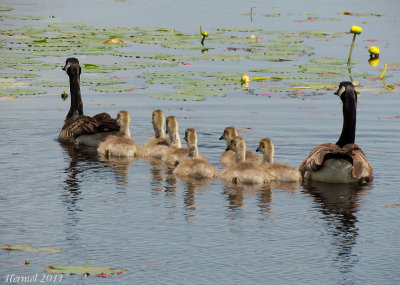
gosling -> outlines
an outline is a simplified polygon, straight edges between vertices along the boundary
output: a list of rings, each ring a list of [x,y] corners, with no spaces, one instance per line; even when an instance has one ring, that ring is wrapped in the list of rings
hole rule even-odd
[[[232,139],[239,135],[235,127],[231,126],[229,126],[224,129],[223,133],[219,139],[220,140],[226,139],[226,149],[222,155],[221,154],[220,160],[221,164],[225,167],[234,163],[235,163],[235,153],[231,150],[228,149]],[[254,152],[247,150],[246,153],[246,158],[245,158],[247,162],[254,162],[258,164],[262,163],[262,157],[255,154]]]
[[[101,142],[97,150],[100,154],[104,155],[109,158],[110,156],[117,157],[126,157],[139,156],[141,152],[141,146],[131,138],[129,126],[130,126],[130,116],[128,111],[121,110],[118,113],[116,120],[118,125],[120,129],[117,135],[112,135],[108,136],[104,142]]]
[[[220,175],[220,179],[227,182],[231,182],[235,184],[262,184],[269,181],[272,177],[261,168],[257,162],[246,161],[246,145],[245,141],[243,137],[238,136],[233,138],[228,148],[235,153],[235,163],[232,164],[223,169]]]
[[[273,162],[274,152],[274,144],[270,138],[264,138],[259,141],[259,145],[255,152],[261,152],[263,155],[263,161],[261,165],[265,172],[272,176],[272,180],[287,182],[301,182],[302,180],[300,171],[297,169],[288,165],[280,163]]]
[[[148,157],[161,160],[165,155],[169,149],[170,144],[169,139],[165,137],[164,124],[165,124],[164,115],[162,110],[154,110],[152,113],[152,123],[155,135],[155,137],[149,140],[144,146],[142,154],[144,157]]]
[[[184,139],[187,143],[188,149],[188,157],[184,160],[180,162],[178,166],[174,169],[173,173],[181,177],[190,178],[198,180],[215,178],[218,176],[218,172],[217,168],[206,160],[207,159],[199,157],[197,142],[198,142],[196,130],[194,128],[190,128],[185,130],[185,134]]]

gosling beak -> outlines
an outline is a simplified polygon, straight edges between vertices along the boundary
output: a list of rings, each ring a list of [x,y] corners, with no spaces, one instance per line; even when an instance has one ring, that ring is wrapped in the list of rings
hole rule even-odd
[[[219,139],[219,140],[223,140],[224,139],[222,135]]]
[[[257,147],[256,152],[259,152],[260,151],[259,147]]]

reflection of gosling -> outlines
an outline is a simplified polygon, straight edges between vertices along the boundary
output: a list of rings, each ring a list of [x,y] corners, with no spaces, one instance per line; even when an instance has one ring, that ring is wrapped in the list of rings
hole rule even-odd
[[[170,148],[162,159],[165,162],[170,166],[174,166],[174,167],[179,164],[179,162],[187,158],[188,156],[188,149],[186,148],[182,148],[179,134],[178,129],[178,122],[175,116],[170,116],[166,118],[166,131],[169,137],[170,141]]]
[[[285,164],[279,163],[273,163],[274,151],[274,145],[271,139],[267,138],[263,138],[265,139],[260,140],[258,148],[256,149],[257,153],[259,150],[263,155],[263,160],[262,167],[268,174],[272,176],[274,180],[291,182],[301,182],[301,173],[295,168]]]
[[[181,161],[174,171],[175,175],[196,179],[205,179],[214,178],[218,176],[218,171],[216,167],[210,163],[204,158],[200,158],[198,151],[197,142],[197,134],[195,129],[191,128],[186,129],[184,138],[187,143],[188,147],[188,156],[185,160]]]
[[[225,167],[235,162],[235,154],[232,150],[228,150],[228,148],[233,138],[234,138],[239,135],[235,127],[231,126],[225,128],[223,133],[219,140],[225,139],[226,141],[226,146],[227,148],[225,152],[221,155],[220,160],[221,164]],[[252,152],[248,150],[246,152],[246,161],[251,162],[255,162],[259,164],[262,162],[262,157],[261,157]]]
[[[242,137],[238,136],[233,138],[228,148],[235,153],[235,163],[228,166],[221,172],[220,177],[222,180],[235,183],[252,184],[261,184],[268,181],[271,178],[267,174],[258,164],[254,162],[246,161],[246,146],[245,141]]]
[[[148,157],[159,159],[162,159],[165,155],[169,148],[170,143],[168,138],[165,138],[164,123],[164,115],[162,110],[154,110],[152,113],[152,123],[155,135],[155,138],[150,139],[145,145],[143,151],[143,156]]]
[[[99,145],[98,149],[97,149],[99,153],[109,157],[111,156],[118,157],[139,156],[141,148],[138,143],[133,140],[130,136],[130,132],[129,128],[130,122],[130,117],[129,112],[125,111],[119,111],[116,119],[120,129],[118,136],[114,135],[108,136],[106,140]]]

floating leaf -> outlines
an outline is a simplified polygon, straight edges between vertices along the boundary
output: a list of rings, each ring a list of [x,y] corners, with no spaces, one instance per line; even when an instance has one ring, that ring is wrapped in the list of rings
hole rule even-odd
[[[32,86],[51,87],[67,87],[69,86],[69,82],[63,81],[55,81],[51,82],[37,82],[29,84]]]
[[[88,275],[100,275],[105,274],[110,275],[128,273],[129,271],[122,269],[112,268],[108,267],[90,266],[89,265],[77,266],[51,265],[45,268],[45,269],[48,273],[59,274],[65,274]]]
[[[32,71],[49,70],[54,69],[58,67],[58,65],[56,64],[23,64],[21,65],[14,65],[13,68],[18,70],[25,71]]]
[[[190,101],[201,101],[205,100],[205,97],[201,95],[197,95],[190,91],[178,91],[174,93],[153,94],[152,94],[149,96],[155,98],[160,99],[171,100]]]
[[[13,8],[8,7],[0,6],[0,12],[9,11],[13,10]]]
[[[61,250],[59,249],[41,248],[32,248],[31,246],[27,245],[14,246],[8,245],[3,245],[5,246],[0,246],[0,249],[9,250],[16,250],[34,252],[40,251],[53,252],[58,252]]]
[[[0,91],[0,96],[20,95],[36,95],[45,94],[48,92],[43,90],[24,89],[9,89],[3,90],[5,89],[1,90]]]
[[[347,61],[344,59],[340,59],[328,57],[326,58],[316,58],[310,59],[311,62],[319,64],[323,64],[328,65],[326,64],[339,65],[346,65]]]
[[[0,78],[32,78],[39,77],[39,75],[27,73],[0,73]]]
[[[33,16],[21,15],[5,15],[4,17],[11,19],[20,20],[30,20],[28,21],[37,20],[43,20],[48,18],[42,17]]]
[[[125,92],[132,91],[133,89],[133,87],[121,85],[101,85],[97,86],[93,86],[89,88],[89,89],[101,92]]]
[[[100,85],[110,85],[123,84],[127,82],[121,80],[105,79],[92,79],[84,78],[86,79],[81,79],[81,83],[83,84]],[[69,86],[69,84],[68,82],[64,83]]]

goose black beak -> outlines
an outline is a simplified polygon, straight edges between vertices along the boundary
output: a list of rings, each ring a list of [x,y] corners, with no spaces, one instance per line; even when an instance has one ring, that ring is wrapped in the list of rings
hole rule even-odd
[[[259,152],[260,151],[259,147],[257,147],[256,152]]]
[[[223,140],[223,136],[222,135],[219,139],[219,140]]]

